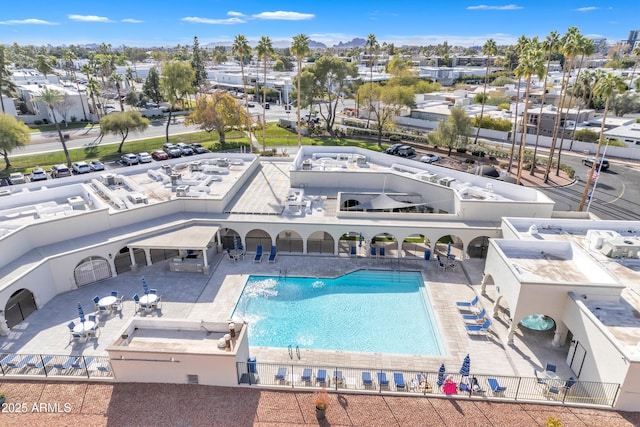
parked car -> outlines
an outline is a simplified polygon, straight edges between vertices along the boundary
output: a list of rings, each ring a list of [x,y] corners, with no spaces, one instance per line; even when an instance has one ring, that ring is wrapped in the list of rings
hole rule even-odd
[[[200,144],[198,143],[191,143],[190,146],[196,155],[197,154],[201,154],[206,153],[209,151]]]
[[[609,164],[608,160],[604,160],[601,158],[599,158],[596,167],[597,170],[602,170],[604,171],[609,169]],[[582,160],[583,165],[591,167],[595,161],[595,157],[589,157]]]
[[[396,155],[398,151],[399,148],[403,146],[404,145],[400,143],[396,143],[392,145],[385,150],[385,153],[393,155]]]
[[[438,161],[441,160],[441,157],[437,155],[429,154],[425,155],[423,155],[420,159],[421,162],[426,163],[433,163]]]
[[[402,146],[398,148],[397,153],[398,156],[408,158],[413,158],[417,156],[417,154],[414,149],[413,147],[407,146]]]
[[[152,162],[153,158],[151,156],[148,152],[141,152],[137,154],[137,155],[139,163],[148,163]]]
[[[83,161],[79,162],[76,162],[72,164],[72,168],[73,172],[77,174],[88,173],[91,171],[89,164]]]
[[[314,123],[318,124],[320,121],[320,119],[316,116],[307,114],[303,116],[304,121],[305,121],[309,123]]]
[[[181,151],[183,156],[190,156],[194,154],[194,150],[188,145],[184,143],[177,143],[176,145]]]
[[[169,157],[174,158],[178,158],[182,156],[182,152],[179,147],[173,144],[168,143],[164,143],[166,144],[163,144],[163,150],[167,153]]]
[[[71,170],[67,166],[63,164],[59,164],[52,167],[50,172],[52,178],[56,178],[67,177],[72,175]]]
[[[18,184],[22,184],[26,182],[25,178],[23,174],[19,172],[15,172],[10,174],[8,178],[8,182],[13,185]]]
[[[132,153],[126,153],[128,154],[124,154],[121,158],[122,163],[128,166],[135,165],[137,165],[139,162],[138,156]]]
[[[89,166],[92,171],[102,171],[105,169],[104,165],[101,161],[97,160],[93,160],[89,162]]]
[[[152,160],[153,159],[157,161],[167,160],[169,157],[167,153],[163,151],[155,151],[151,153]]]
[[[49,178],[43,168],[34,168],[31,172],[29,179],[32,182],[44,180],[46,180]]]

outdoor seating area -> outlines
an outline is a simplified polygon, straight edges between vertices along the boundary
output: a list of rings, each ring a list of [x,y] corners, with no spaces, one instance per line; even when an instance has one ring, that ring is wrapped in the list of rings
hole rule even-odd
[[[133,299],[135,304],[135,313],[149,313],[157,309],[161,309],[160,305],[161,303],[161,295],[159,295],[157,289],[153,288],[149,288],[145,278],[143,276],[142,281],[142,285],[144,294],[140,297],[137,293],[133,295]]]

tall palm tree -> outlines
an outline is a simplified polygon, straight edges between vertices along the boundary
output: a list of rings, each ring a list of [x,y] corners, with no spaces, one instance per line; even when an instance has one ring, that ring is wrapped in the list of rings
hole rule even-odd
[[[497,51],[497,46],[496,42],[492,39],[488,39],[483,46],[482,50],[486,57],[486,66],[484,79],[482,103],[480,116],[479,120],[477,124],[477,128],[475,137],[474,144],[477,144],[480,130],[482,123],[486,98],[486,92],[489,74],[489,69],[490,61],[492,56],[496,55]]]
[[[299,149],[301,146],[301,122],[300,118],[301,102],[301,86],[302,60],[311,53],[309,46],[309,37],[302,33],[293,37],[293,40],[291,48],[291,53],[296,57],[297,63],[297,123],[298,145]]]
[[[86,86],[89,95],[92,101],[94,112],[98,117],[99,120],[100,114],[98,107],[97,109],[96,97],[99,96],[99,85],[98,81],[89,75],[88,78],[88,82]]]
[[[365,47],[368,51],[369,56],[370,78],[370,93],[372,93],[373,83],[372,77],[373,67],[375,63],[375,52],[379,49],[379,45],[376,38],[375,34],[371,33],[368,37],[365,43]],[[369,128],[370,115],[371,111],[371,99],[368,99],[368,105],[367,122],[366,127]]]
[[[606,72],[601,69],[597,69],[592,73],[592,77],[590,80],[589,85],[590,83],[590,88],[586,104],[587,108],[590,108],[592,104],[594,92],[593,93],[593,88],[598,84],[599,80],[606,76]]]
[[[113,83],[115,87],[122,112],[124,112],[124,106],[121,93],[121,83],[122,83],[124,79],[123,79],[122,75],[115,73],[109,77],[109,81]]]
[[[9,79],[10,74],[7,67],[8,63],[6,56],[6,49],[4,45],[0,45],[0,102],[2,109],[3,114],[5,111],[4,101],[2,95],[10,96],[16,89],[16,87],[12,80]]]
[[[76,69],[73,60],[78,58],[77,57],[74,52],[68,49],[64,52],[63,57],[64,65],[67,72],[70,72],[73,79],[76,85],[77,92],[80,99],[80,103],[82,108],[84,121],[87,121],[87,117],[81,92],[79,87],[78,78],[77,80]]]
[[[42,102],[47,105],[50,111],[54,121],[54,123],[60,139],[66,159],[68,167],[71,167],[71,161],[69,153],[57,119],[55,109],[55,105],[63,101],[63,95],[59,92],[53,89],[45,87],[36,98],[37,101]]]
[[[560,126],[563,119],[563,111],[565,107],[565,98],[569,79],[573,65],[572,59],[576,54],[577,47],[576,42],[576,38],[579,33],[578,27],[570,27],[561,39],[560,46],[560,50],[564,56],[565,60],[562,79],[560,99],[555,120],[553,135],[544,176],[544,183],[548,182],[550,172],[555,151]]]
[[[547,55],[546,73],[545,73],[543,85],[543,90],[537,124],[536,131],[536,138],[535,142],[532,166],[530,172],[531,176],[535,175],[535,166],[537,162],[537,152],[541,127],[543,109],[545,104],[547,89],[548,72],[552,56],[558,49],[559,39],[559,35],[556,31],[552,31],[546,38],[544,42],[542,42],[542,48],[546,51]]]
[[[534,37],[525,49],[519,60],[519,64],[515,71],[517,76],[525,79],[525,91],[524,102],[522,139],[520,144],[519,155],[519,161],[517,179],[516,183],[520,184],[522,174],[525,152],[527,131],[529,96],[532,75],[537,75],[541,79],[545,72],[543,51],[541,49],[537,37]],[[532,164],[532,168],[536,165]]]
[[[605,105],[602,122],[601,121],[600,137],[595,156],[595,160],[592,164],[585,186],[579,206],[577,211],[582,211],[588,195],[593,176],[594,171],[598,162],[601,149],[604,140],[605,124],[611,99],[618,93],[624,92],[626,89],[626,85],[624,81],[621,77],[608,73],[606,76],[600,79],[594,88],[595,95],[605,98]]]
[[[515,114],[514,127],[509,157],[509,162],[507,172],[511,173],[513,163],[515,147],[518,131],[518,112],[520,95],[520,91],[522,78],[518,76],[518,81],[516,89]],[[518,40],[514,50],[518,57],[522,54],[525,48],[530,41],[528,38],[522,35]]]
[[[263,88],[263,152],[266,151],[266,96],[267,84],[266,86],[267,63],[268,59],[273,56],[275,52],[272,43],[271,39],[267,36],[262,36],[259,41],[256,47],[256,50],[258,58],[263,60],[264,67],[263,70],[264,71]]]
[[[634,66],[631,74],[629,87],[633,87],[633,82],[635,73],[637,68],[638,62],[640,62],[640,43],[637,43],[635,47],[633,48],[632,53],[635,57],[636,58],[634,64]]]
[[[251,127],[249,110],[248,103],[248,97],[244,70],[245,58],[251,51],[248,41],[244,35],[238,34],[234,39],[231,49],[233,55],[239,58],[239,62],[240,62],[244,96],[247,121],[247,131],[249,132],[250,146],[250,151],[252,151],[253,145],[251,138]]]

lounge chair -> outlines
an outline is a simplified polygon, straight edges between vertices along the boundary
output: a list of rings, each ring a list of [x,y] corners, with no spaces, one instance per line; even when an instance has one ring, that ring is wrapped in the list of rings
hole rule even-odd
[[[387,379],[386,372],[378,372],[377,375],[378,381],[378,385],[381,387],[388,387],[389,385],[389,380]]]
[[[112,290],[111,293],[111,295],[117,298],[118,296],[118,291]]]
[[[36,356],[33,355],[26,355],[21,359],[17,361],[13,360],[6,363],[6,366],[12,368],[16,368],[20,369],[26,367],[29,362]]]
[[[484,307],[478,314],[474,315],[462,315],[464,321],[467,322],[475,322],[484,321],[484,317],[486,316],[486,310]]]
[[[370,249],[370,255],[372,258],[377,257],[377,248],[375,246],[371,246]]]
[[[275,375],[275,380],[281,383],[282,383],[286,380],[287,372],[287,367],[279,367],[276,374]]]
[[[69,369],[76,362],[79,357],[80,356],[70,356],[63,364],[61,363],[56,363],[52,366],[60,371]]]
[[[54,357],[50,355],[35,361],[31,361],[27,363],[27,366],[31,369],[41,369],[49,363],[53,358]]]
[[[333,380],[336,386],[342,386],[344,385],[344,381],[343,372],[340,370],[334,370],[333,373]]]
[[[498,381],[494,378],[488,378],[487,381],[490,387],[490,388],[494,394],[499,393],[503,393],[508,388],[499,385]]]
[[[480,388],[479,384],[476,377],[473,377],[469,378],[469,392],[470,394],[475,393],[485,393],[486,391]],[[478,386],[476,387],[474,389],[474,386]]]
[[[316,378],[316,382],[323,385],[327,385],[327,373],[326,369],[319,369],[317,372]]]
[[[491,326],[492,323],[490,319],[486,319],[486,320],[482,325],[472,324],[465,324],[465,329],[466,327],[467,332],[486,333]]]
[[[568,391],[576,382],[575,378],[574,377],[570,377],[565,383],[563,387],[564,388]]]
[[[385,256],[385,247],[380,247],[379,250],[379,256],[380,258],[384,258]]]
[[[257,263],[261,263],[262,259],[263,251],[262,245],[258,245],[256,249],[256,254],[254,258],[254,262]]]
[[[406,386],[403,373],[399,372],[394,372],[393,376],[394,380],[394,382],[397,391],[401,390],[406,391]]]
[[[362,371],[362,382],[364,387],[367,388],[371,388],[373,384],[371,373],[367,371]]]
[[[274,263],[276,259],[277,255],[277,247],[273,245],[272,244],[269,255],[268,260],[269,263]]]
[[[89,356],[87,357],[78,357],[76,361],[74,361],[71,365],[72,368],[77,369],[87,369],[90,364],[91,364],[94,358],[95,357]]]
[[[227,248],[226,251],[228,258],[230,262],[236,262],[238,260],[237,256],[236,256],[232,254],[231,253],[229,248]]]
[[[301,381],[302,381],[306,384],[311,382],[312,373],[312,369],[310,368],[304,368],[301,377]]]
[[[356,246],[351,246],[350,249],[350,255],[353,257],[357,256],[357,250]]]
[[[438,261],[439,267],[439,268],[441,271],[445,271],[446,270],[446,266],[445,265],[442,261]]]
[[[94,296],[93,300],[95,308],[98,309],[99,305],[99,303],[98,305],[100,299],[98,295]]]
[[[534,375],[536,379],[537,383],[537,384],[542,385],[546,385],[546,380],[543,378],[539,377],[538,372],[535,368],[534,370]]]
[[[479,297],[477,295],[469,302],[456,302],[456,306],[459,308],[470,309],[476,306],[479,301]]]
[[[547,363],[545,369],[545,371],[550,372],[556,372],[556,365],[551,364]]]

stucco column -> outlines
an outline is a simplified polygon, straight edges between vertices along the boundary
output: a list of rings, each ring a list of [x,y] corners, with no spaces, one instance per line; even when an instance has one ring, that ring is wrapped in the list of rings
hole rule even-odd
[[[134,273],[135,272],[138,270],[138,266],[136,263],[135,257],[134,253],[133,248],[129,248],[129,252],[131,264],[131,269]]]
[[[552,343],[553,347],[560,347],[565,346],[568,329],[563,322],[556,322],[556,329]]]
[[[484,274],[482,279],[481,286],[481,293],[482,295],[486,295],[487,278],[491,276],[490,275]]]
[[[9,329],[4,315],[4,311],[0,311],[0,336],[8,336],[10,329]]]
[[[303,254],[307,254],[307,239],[302,239],[303,245],[302,252]]]
[[[514,328],[514,324],[512,323],[509,327],[507,337],[507,345],[513,345],[514,343],[514,336],[515,332]]]
[[[146,248],[148,249],[144,249],[145,257],[146,261],[146,265],[148,266],[152,265],[152,262],[150,253],[150,249]]]
[[[339,242],[340,242],[339,238],[335,239],[334,237],[334,251],[333,255],[338,255],[339,253]]]
[[[203,250],[203,254],[204,266],[206,268],[208,268],[208,259],[207,250],[206,246]]]

